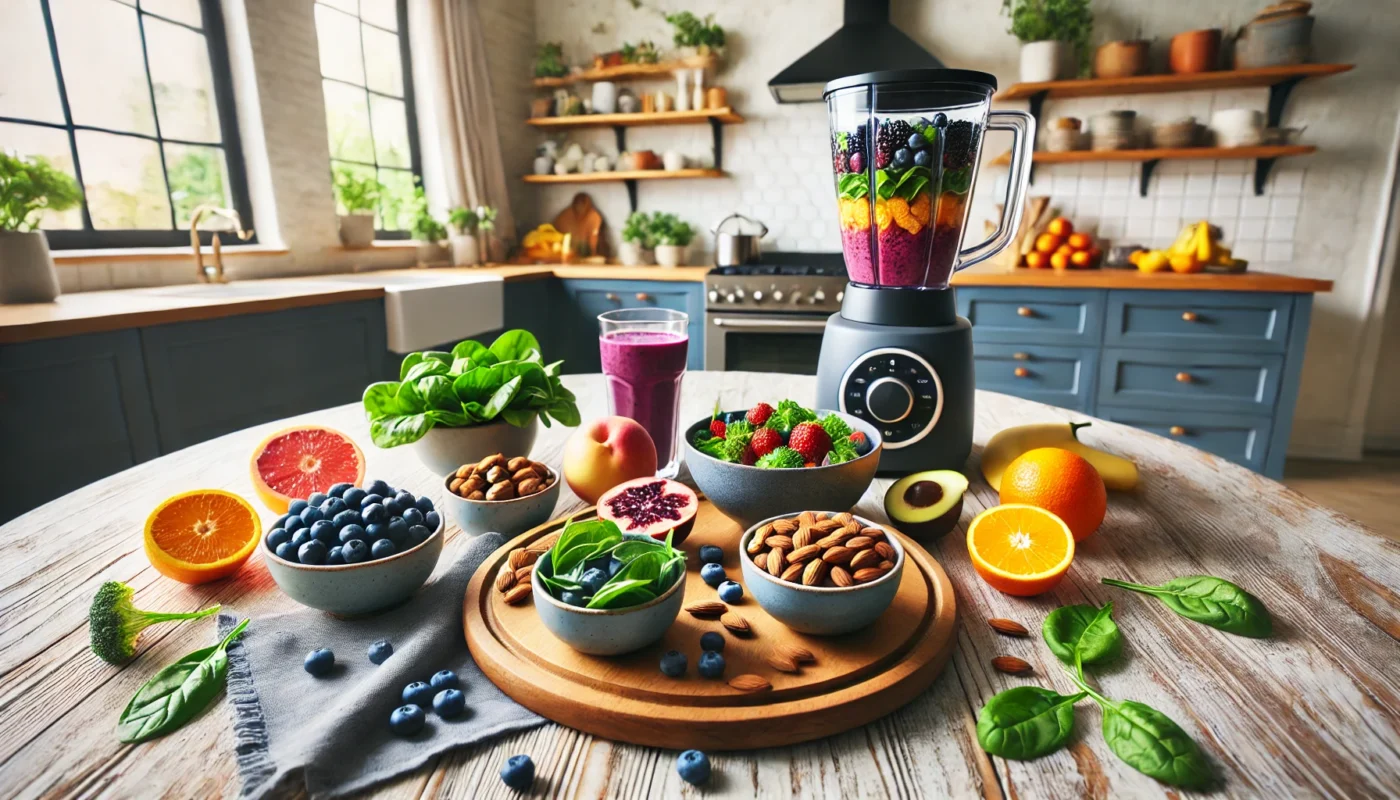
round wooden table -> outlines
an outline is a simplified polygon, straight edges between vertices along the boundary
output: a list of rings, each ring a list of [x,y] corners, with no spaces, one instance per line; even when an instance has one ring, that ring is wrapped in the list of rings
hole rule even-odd
[[[1144,483],[1134,495],[1113,494],[1103,529],[1081,545],[1068,576],[1053,593],[1028,600],[1004,596],[983,583],[971,569],[962,536],[972,516],[998,501],[972,462],[962,525],[935,548],[959,595],[959,648],[931,690],[901,710],[863,729],[798,746],[714,756],[715,775],[705,794],[736,797],[825,796],[1147,797],[1179,794],[1123,764],[1102,742],[1097,709],[1082,704],[1069,749],[1030,763],[989,757],[975,744],[975,713],[992,694],[1017,685],[1038,684],[1069,693],[1072,685],[1040,638],[1012,639],[995,634],[986,619],[1008,617],[1037,632],[1046,613],[1061,604],[1114,602],[1126,652],[1119,664],[1092,674],[1106,696],[1142,701],[1168,714],[1199,742],[1226,780],[1220,793],[1245,797],[1382,796],[1400,788],[1400,547],[1266,478],[1197,450],[1120,425],[1096,421],[1084,439],[1137,460]],[[103,793],[127,797],[236,795],[230,714],[223,703],[173,735],[133,748],[118,743],[112,729],[125,702],[156,668],[210,642],[208,625],[158,626],[142,636],[139,661],[123,669],[99,661],[87,648],[86,608],[101,580],[118,579],[133,584],[140,608],[192,610],[219,601],[252,616],[291,608],[256,556],[233,578],[194,588],[160,577],[142,555],[142,523],[159,500],[188,489],[214,486],[252,497],[246,459],[268,431],[293,422],[313,421],[351,432],[366,450],[370,473],[402,486],[432,487],[436,480],[408,449],[376,450],[357,403],[238,432],[148,462],[64,496],[1,527],[0,611],[0,797]],[[600,740],[560,726],[548,726],[451,755],[379,791],[384,796],[508,796],[496,774],[505,755],[531,753],[542,779],[536,788],[552,797],[675,796],[683,790],[670,753]],[[1202,572],[1231,579],[1260,596],[1275,617],[1275,637],[1261,641],[1236,637],[1181,619],[1151,599],[1102,586],[1105,575],[1149,584]],[[787,397],[813,399],[814,379],[784,375],[698,372],[685,376],[682,419],[707,416],[718,395],[726,409]],[[1010,424],[1085,418],[1065,410],[980,391],[975,425],[978,444]],[[566,377],[586,419],[607,413],[600,376]],[[569,430],[542,430],[534,456],[556,464]],[[1035,674],[1016,678],[992,670],[990,660],[1005,653],[1033,663]],[[858,512],[882,519],[882,479],[863,498]],[[465,539],[449,525],[445,565],[461,550]],[[566,488],[556,511],[563,514],[583,505]]]

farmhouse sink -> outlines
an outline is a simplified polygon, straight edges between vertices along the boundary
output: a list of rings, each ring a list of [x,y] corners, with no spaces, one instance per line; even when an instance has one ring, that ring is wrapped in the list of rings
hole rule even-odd
[[[408,353],[450,343],[500,329],[503,325],[504,282],[500,276],[490,274],[438,273],[367,273],[327,276],[326,283],[381,285],[385,291],[385,310],[388,348],[394,353]]]
[[[293,293],[324,290],[326,281],[320,280],[306,280],[304,281],[283,281],[269,282],[255,281],[218,284],[182,284],[133,290],[134,292],[151,296],[200,299],[273,297]]]

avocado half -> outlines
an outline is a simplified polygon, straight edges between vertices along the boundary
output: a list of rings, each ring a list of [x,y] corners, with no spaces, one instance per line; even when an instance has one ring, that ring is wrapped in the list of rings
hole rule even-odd
[[[910,474],[894,483],[886,493],[884,501],[885,510],[893,524],[906,534],[918,540],[934,540],[950,532],[958,522],[969,480],[962,474],[951,470],[935,470]]]

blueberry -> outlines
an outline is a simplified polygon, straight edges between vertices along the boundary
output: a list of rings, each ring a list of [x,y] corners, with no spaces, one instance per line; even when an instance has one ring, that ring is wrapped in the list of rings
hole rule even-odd
[[[334,485],[327,492],[328,496],[335,498],[339,498],[343,497],[344,493],[353,487],[353,484],[346,482],[342,482]]]
[[[363,539],[352,539],[342,545],[341,549],[343,558],[347,564],[351,564],[363,562],[367,560],[369,556],[369,547]]]
[[[391,488],[384,480],[374,480],[365,488],[369,493],[378,495],[382,497],[391,496],[393,493]]]
[[[331,673],[334,667],[335,657],[333,651],[327,648],[319,648],[311,652],[305,657],[303,666],[306,672],[316,677],[323,677]]]
[[[331,519],[348,509],[345,503],[340,497],[331,497],[321,504],[320,508],[327,519]]]
[[[399,550],[403,549],[410,544],[409,530],[411,526],[402,518],[392,518],[387,525],[387,537]]]
[[[387,538],[388,534],[388,526],[384,523],[375,523],[366,526],[366,538],[370,541]]]
[[[664,674],[670,677],[680,677],[685,674],[687,666],[687,659],[685,654],[675,650],[671,650],[664,653],[660,660],[660,671]]]
[[[466,706],[464,694],[459,689],[446,689],[437,693],[433,699],[433,709],[442,719],[450,719],[459,716],[465,711]]]
[[[612,559],[610,555],[587,560],[584,565],[584,572],[593,569],[597,569],[606,572],[609,568]]]
[[[441,518],[438,512],[435,510],[424,513],[424,525],[430,532],[435,531],[441,526]]]
[[[426,717],[422,708],[417,705],[410,704],[399,707],[391,714],[390,723],[391,730],[397,735],[406,737],[415,735],[423,729]]]
[[[907,144],[909,149],[914,150],[918,150],[924,148],[928,145],[928,142],[922,134],[918,133],[910,134]]]
[[[424,513],[416,507],[409,507],[404,509],[401,515],[401,519],[409,525],[418,525],[424,523]]]
[[[405,508],[413,507],[416,501],[416,497],[411,493],[405,490],[401,490],[394,495],[394,499],[399,503],[401,507]]]
[[[392,644],[387,640],[380,640],[371,644],[368,650],[368,657],[371,662],[377,665],[381,664],[385,661],[393,654],[394,650]]]
[[[425,706],[430,706],[435,691],[427,682],[416,681],[405,686],[401,693],[401,697],[404,703]]]
[[[728,412],[724,415],[726,424],[730,424],[741,420],[746,417],[747,411],[735,411],[731,412]]]
[[[274,550],[280,545],[291,540],[292,534],[283,528],[278,527],[271,530],[265,539],[269,548]]]
[[[609,562],[607,570],[610,577],[615,576],[626,564],[617,558],[612,558]]]
[[[702,564],[720,564],[723,559],[723,552],[722,548],[712,545],[705,545],[700,547],[699,552],[699,559]]]
[[[397,517],[404,511],[403,506],[395,499],[391,498],[383,501],[382,505],[387,515],[391,517]]]
[[[337,530],[341,530],[350,525],[363,525],[363,520],[358,510],[347,509],[335,515],[332,520]]]
[[[371,558],[375,560],[386,558],[395,554],[397,550],[392,540],[386,538],[374,541],[370,548]]]
[[[294,562],[298,561],[296,553],[297,547],[289,541],[278,545],[275,552],[278,557],[288,561]]]
[[[282,526],[288,531],[294,533],[298,530],[306,527],[307,523],[304,522],[298,514],[289,518]]]
[[[297,551],[298,560],[301,564],[312,565],[319,565],[324,563],[328,555],[328,548],[323,542],[314,539],[301,545]]]
[[[722,652],[725,648],[726,641],[723,635],[717,632],[710,631],[703,634],[700,639],[700,644],[703,652]]]
[[[326,516],[320,508],[315,506],[310,506],[302,511],[300,515],[303,521],[309,525],[317,521],[326,519]]]
[[[309,530],[313,538],[330,546],[337,541],[337,532],[333,522],[326,519],[322,519],[313,523]]]
[[[720,564],[709,563],[702,566],[700,574],[704,582],[711,587],[716,587],[727,579],[726,573]]]
[[[287,513],[279,517],[272,527],[275,528],[281,528],[285,527],[285,524],[294,514]]]
[[[579,581],[583,588],[584,594],[590,596],[595,595],[611,577],[605,569],[593,568],[585,571]]]
[[[308,506],[313,507],[319,507],[328,499],[328,495],[321,492],[313,492],[307,499]]]
[[[452,670],[444,669],[436,673],[431,677],[430,684],[433,690],[438,691],[445,689],[454,689],[460,687],[460,682],[458,677]]]
[[[930,167],[932,160],[930,153],[926,150],[920,150],[914,154],[914,165],[922,167]]]
[[[426,541],[431,536],[432,532],[426,527],[422,525],[411,525],[408,530],[409,541],[408,545],[411,547],[416,546]]]
[[[899,148],[893,155],[892,164],[897,167],[907,166],[912,160],[912,154],[908,148]]]
[[[299,515],[303,510],[309,506],[308,502],[303,499],[297,499],[291,501],[288,508],[288,513],[292,515]]]
[[[367,540],[367,534],[364,528],[358,524],[350,524],[339,530],[339,539],[343,544],[355,540]]]
[[[560,597],[561,601],[568,605],[579,607],[584,607],[587,601],[583,595],[577,592],[565,590]]]
[[[507,786],[518,791],[524,792],[529,790],[533,783],[535,775],[535,766],[529,755],[517,755],[509,758],[499,773],[502,780]]]
[[[367,492],[360,488],[356,487],[347,490],[342,497],[348,508],[354,509],[358,509]]]
[[[380,503],[372,503],[361,508],[361,516],[366,523],[379,523],[386,522],[389,516],[386,507]]]
[[[702,677],[716,679],[722,677],[725,669],[725,660],[721,652],[710,650],[703,651],[697,663],[697,670]]]
[[[708,781],[711,775],[711,764],[706,754],[700,751],[691,749],[683,752],[677,758],[677,771],[681,778],[692,785],[701,785]]]
[[[426,514],[435,510],[435,506],[430,498],[426,496],[419,496],[416,499],[414,504],[418,510]]]
[[[341,545],[332,546],[325,561],[326,565],[341,565],[345,563],[343,555],[343,549]]]
[[[374,493],[370,493],[361,498],[360,507],[362,511],[369,506],[375,504],[382,504],[383,500],[383,496]]]
[[[946,127],[948,123],[948,119],[945,113],[939,112],[934,114],[931,120],[931,124],[935,127],[940,128]]]
[[[720,584],[718,591],[719,596],[722,601],[728,604],[734,604],[739,602],[743,596],[743,590],[741,585],[736,582],[727,580]]]
[[[313,540],[310,530],[307,528],[301,528],[294,533],[289,541],[295,548],[299,548],[304,544]]]

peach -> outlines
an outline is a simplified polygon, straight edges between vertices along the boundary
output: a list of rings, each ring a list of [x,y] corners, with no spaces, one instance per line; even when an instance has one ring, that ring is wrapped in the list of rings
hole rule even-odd
[[[562,473],[573,492],[587,503],[595,503],[605,492],[626,481],[655,474],[658,467],[656,448],[648,432],[633,419],[612,415],[585,423],[568,440],[563,454]]]

